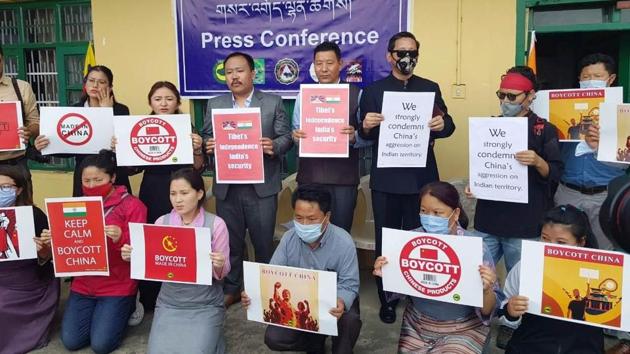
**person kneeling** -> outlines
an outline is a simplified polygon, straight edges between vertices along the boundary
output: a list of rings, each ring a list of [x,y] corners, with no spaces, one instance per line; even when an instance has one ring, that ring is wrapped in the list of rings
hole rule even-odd
[[[330,310],[330,314],[338,319],[338,336],[332,339],[332,353],[351,353],[359,335],[362,324],[360,317],[358,291],[359,293],[359,275],[358,262],[353,240],[345,230],[330,223],[331,196],[328,191],[317,185],[300,185],[293,195],[292,204],[294,211],[294,228],[285,232],[269,264],[325,271],[333,271],[337,273],[337,307]],[[273,351],[293,351],[324,352],[325,341],[328,336],[268,325],[265,334],[265,344]],[[241,294],[242,305],[246,310],[252,301],[243,290]]]

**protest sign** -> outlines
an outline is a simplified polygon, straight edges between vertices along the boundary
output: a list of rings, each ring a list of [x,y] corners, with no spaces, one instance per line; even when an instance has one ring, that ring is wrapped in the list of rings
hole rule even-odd
[[[118,166],[172,165],[189,164],[193,163],[192,133],[190,116],[186,114],[175,114],[171,115],[131,116],[117,116],[114,122],[114,130],[117,141],[116,149]]]
[[[599,109],[599,105],[604,102],[621,104],[623,99],[623,87],[608,87],[610,88],[592,89],[541,90],[536,93],[536,98],[531,105],[531,109],[538,115],[543,118],[547,119],[558,128],[558,138],[562,141],[577,141],[584,140],[589,127],[594,124],[598,124],[600,114]]]
[[[328,312],[337,306],[337,273],[331,272],[256,263],[244,261],[244,288],[251,301],[247,311],[248,320],[255,321],[302,331],[337,336],[337,319]]]
[[[546,317],[583,324],[626,331],[630,330],[630,304],[626,304],[623,294],[628,292],[627,287],[630,281],[624,267],[627,255],[623,253],[523,240],[520,268],[520,294],[529,298],[528,312]]]
[[[102,197],[81,197],[79,198],[46,198],[45,201],[51,235],[51,244],[55,273],[56,277],[95,275],[109,276],[107,238],[104,231],[105,226]]]
[[[383,95],[382,113],[384,118],[380,125],[377,168],[394,167],[426,167],[430,130],[428,124],[433,112],[435,93],[431,92],[395,92],[385,91]]]
[[[35,235],[34,219],[32,206],[20,206],[18,207],[0,208],[0,262],[37,258],[37,252],[35,243],[32,238],[40,235]]]
[[[349,135],[341,132],[349,125],[349,88],[347,84],[306,84],[300,86],[300,128],[306,134],[306,138],[300,139],[299,152],[299,157],[324,157],[343,158],[349,156]]]
[[[526,118],[469,118],[469,183],[471,191],[478,199],[524,203],[528,203],[528,167],[518,162],[514,157],[517,152],[528,150],[527,126],[528,122]]]
[[[212,285],[212,262],[210,257],[211,247],[211,233],[209,228],[203,228],[155,225],[134,223],[130,223],[129,226],[132,250],[131,257],[131,279],[150,280],[168,282],[198,284]]]
[[[6,101],[4,102],[0,102],[0,151],[5,151],[24,150],[25,146],[18,133],[18,129],[23,126],[23,121],[22,116],[21,105],[19,101]]]
[[[41,107],[40,134],[46,136],[50,142],[48,146],[41,151],[43,155],[62,153],[83,154],[95,154],[104,149],[111,149],[111,142],[113,135],[113,109],[109,107]]]
[[[261,117],[260,108],[242,108],[238,109],[212,109],[212,121],[215,144],[214,154],[215,160],[215,179],[216,183],[248,184],[253,183],[264,183],[263,150],[260,141],[262,137]]]
[[[383,246],[382,256],[387,257],[388,262],[382,269],[383,289],[387,291],[445,302],[480,307],[483,303],[483,285],[479,272],[479,266],[483,264],[483,249],[481,238],[475,237],[429,234],[420,232],[399,230],[383,228]]]
[[[600,132],[599,147],[597,155],[598,160],[603,161],[630,164],[630,104],[620,104],[602,103],[600,106]]]

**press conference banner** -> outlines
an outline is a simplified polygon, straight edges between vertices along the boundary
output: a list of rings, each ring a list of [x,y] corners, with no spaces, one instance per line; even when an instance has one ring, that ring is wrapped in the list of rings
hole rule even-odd
[[[314,83],[316,79],[312,62],[314,48],[323,41],[332,41],[339,44],[344,62],[341,76],[344,81],[356,83],[361,86],[384,77],[390,72],[390,67],[384,58],[389,38],[398,32],[408,29],[408,0],[400,0],[384,2],[380,0],[315,0],[277,1],[263,0],[255,1],[233,0],[224,1],[212,0],[202,1],[174,0],[176,24],[179,85],[182,96],[204,98],[227,92],[223,60],[230,52],[239,51],[251,54],[255,61],[256,75],[253,81],[257,88],[290,97],[298,94],[300,83]]]

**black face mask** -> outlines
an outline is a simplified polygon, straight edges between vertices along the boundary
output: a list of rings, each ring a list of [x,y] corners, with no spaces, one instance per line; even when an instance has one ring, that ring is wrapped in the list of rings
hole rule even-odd
[[[400,71],[404,75],[408,75],[412,73],[414,69],[417,64],[418,56],[418,50],[411,51],[405,50],[395,50],[391,51],[392,55],[396,54],[398,58],[396,61],[396,66]]]

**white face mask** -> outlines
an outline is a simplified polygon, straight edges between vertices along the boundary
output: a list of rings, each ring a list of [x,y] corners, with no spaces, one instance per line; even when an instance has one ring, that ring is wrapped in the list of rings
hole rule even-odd
[[[580,88],[584,89],[588,89],[603,88],[607,87],[607,81],[603,80],[585,80],[579,82],[580,86]]]

